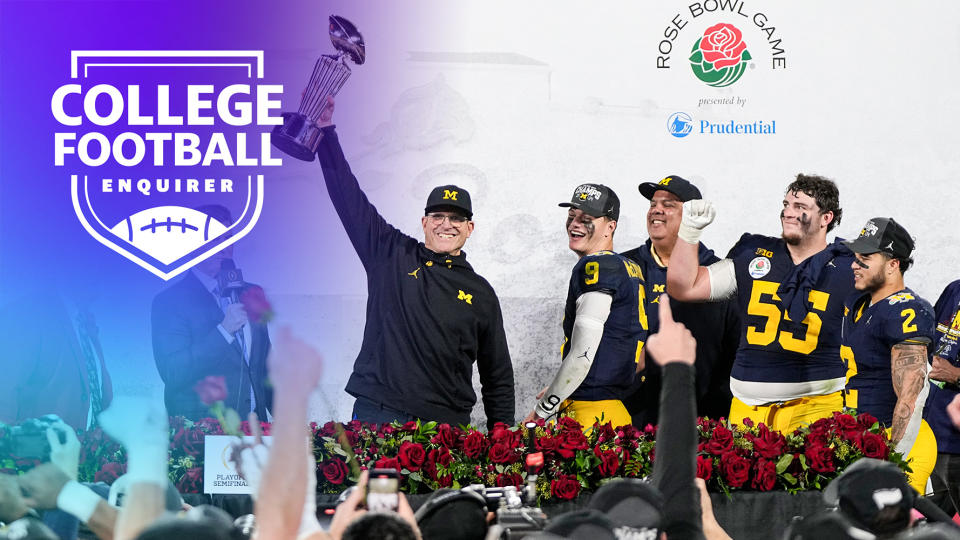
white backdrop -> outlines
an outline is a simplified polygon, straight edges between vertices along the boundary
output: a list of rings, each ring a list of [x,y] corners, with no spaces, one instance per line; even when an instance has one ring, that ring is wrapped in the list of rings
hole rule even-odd
[[[581,181],[603,182],[617,190],[623,204],[616,249],[632,249],[646,238],[644,219],[647,203],[636,190],[637,184],[676,173],[696,183],[719,210],[703,241],[722,256],[744,231],[779,235],[779,207],[785,186],[800,171],[836,179],[845,213],[837,234],[854,237],[870,216],[893,216],[917,238],[916,265],[907,275],[907,284],[933,303],[946,283],[958,277],[954,216],[960,205],[952,183],[958,164],[956,69],[960,68],[960,3],[944,1],[908,5],[900,2],[736,1],[733,13],[716,11],[693,17],[686,1],[592,3],[544,1],[404,4],[418,24],[391,29],[369,3],[339,13],[354,21],[367,38],[368,64],[358,68],[340,95],[336,119],[346,154],[368,195],[391,223],[420,238],[419,217],[431,186],[458,182],[474,196],[476,231],[465,247],[472,265],[493,284],[501,299],[517,380],[517,415],[522,418],[559,363],[561,308],[575,256],[567,250],[563,228],[566,212],[557,207]],[[286,162],[279,181],[271,186],[270,203],[297,226],[289,242],[279,241],[264,229],[249,236],[236,255],[247,276],[275,276],[263,283],[284,319],[324,351],[328,368],[310,414],[319,419],[347,417],[353,400],[342,391],[362,337],[366,288],[363,271],[330,207],[317,165]],[[740,80],[723,89],[709,87],[694,76],[686,57],[705,28],[721,22],[737,25],[753,59]],[[776,121],[776,135],[711,135],[698,133],[701,118],[717,122]],[[686,24],[673,42],[669,69],[656,68],[657,48],[667,28],[678,14]],[[762,11],[785,58],[786,68],[772,69],[772,48],[751,17]],[[694,118],[694,133],[680,139],[667,132],[667,118],[680,111]],[[284,263],[315,247],[322,250],[322,280],[315,266]],[[730,97],[745,104],[697,106],[701,98]],[[149,374],[131,371],[140,386]],[[300,89],[287,87],[291,100]],[[374,82],[391,78],[389,87]]]

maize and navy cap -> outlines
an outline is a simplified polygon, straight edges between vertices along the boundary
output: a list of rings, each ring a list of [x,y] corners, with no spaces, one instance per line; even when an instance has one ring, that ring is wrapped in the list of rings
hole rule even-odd
[[[859,237],[852,241],[843,242],[852,252],[866,255],[879,252],[885,253],[897,258],[905,259],[909,258],[915,246],[913,239],[907,231],[892,218],[883,218],[877,217],[869,220],[861,231]]]
[[[468,191],[455,185],[443,185],[434,188],[430,193],[427,200],[425,208],[425,213],[445,208],[449,208],[462,213],[469,219],[472,219],[473,215],[470,195]]]
[[[586,183],[578,186],[575,190],[570,202],[559,203],[559,207],[572,207],[596,218],[607,217],[614,221],[618,221],[620,209],[620,202],[618,197],[612,189],[605,185]]]
[[[659,190],[664,190],[677,196],[681,202],[685,202],[702,198],[701,193],[697,187],[686,179],[676,175],[670,175],[657,182],[649,182],[641,183],[638,187],[640,193],[648,200],[652,200],[654,193]]]

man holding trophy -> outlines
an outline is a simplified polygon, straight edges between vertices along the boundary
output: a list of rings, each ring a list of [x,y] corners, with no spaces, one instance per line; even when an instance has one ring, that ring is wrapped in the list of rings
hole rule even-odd
[[[359,65],[364,59],[363,41],[353,25],[339,17],[331,17],[331,40],[341,53],[334,61],[322,56],[304,93],[299,112],[285,114],[285,124],[274,130],[274,144],[290,156],[309,161],[318,156],[330,198],[366,271],[368,282],[368,297],[363,342],[345,390],[356,398],[352,417],[365,422],[404,422],[419,418],[454,424],[468,424],[476,398],[472,383],[472,363],[477,362],[488,428],[499,422],[514,424],[514,378],[498,298],[489,283],[472,269],[462,248],[474,229],[472,205],[469,192],[455,185],[438,186],[429,193],[422,219],[423,243],[388,224],[366,197],[345,158],[332,122],[335,95],[349,73],[343,58],[348,57]]]

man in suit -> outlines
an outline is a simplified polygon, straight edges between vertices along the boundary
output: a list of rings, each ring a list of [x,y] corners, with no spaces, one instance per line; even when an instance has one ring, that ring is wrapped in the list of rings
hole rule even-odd
[[[0,422],[15,425],[25,420],[55,413],[74,429],[86,429],[94,423],[97,414],[109,405],[112,397],[112,386],[100,341],[98,328],[91,307],[97,296],[96,281],[74,273],[62,275],[52,287],[55,292],[44,291],[27,294],[0,309],[0,374]]]
[[[255,411],[261,419],[266,419],[272,400],[272,392],[266,386],[266,359],[270,346],[266,324],[250,321],[242,303],[230,301],[219,289],[218,279],[224,260],[232,259],[233,247],[229,247],[196,265],[178,281],[155,296],[152,307],[152,338],[155,362],[164,385],[164,397],[168,414],[195,419],[210,416],[209,408],[201,402],[193,387],[207,376],[220,376],[225,379],[227,390],[226,406],[234,409],[244,418],[249,411]],[[226,208],[215,204],[197,208],[229,227],[232,221]],[[244,283],[246,288],[254,286]]]

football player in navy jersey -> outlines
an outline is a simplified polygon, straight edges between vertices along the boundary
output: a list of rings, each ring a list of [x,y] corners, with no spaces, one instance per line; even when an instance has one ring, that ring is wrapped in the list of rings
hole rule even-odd
[[[845,243],[855,254],[853,265],[856,292],[845,301],[841,353],[847,365],[846,405],[872,415],[888,428],[897,451],[908,457],[913,472],[909,476],[910,484],[922,494],[937,459],[937,447],[933,432],[921,416],[928,389],[926,374],[928,348],[933,340],[935,324],[933,310],[929,303],[904,286],[903,274],[912,263],[911,255],[914,243],[907,231],[891,218],[873,218],[867,222],[857,240]]]
[[[724,302],[706,303],[685,303],[671,300],[671,309],[674,319],[689,329],[697,343],[695,370],[697,415],[716,419],[728,417],[732,396],[729,389],[729,377],[739,340],[740,322],[736,302],[732,299]],[[656,182],[643,182],[638,187],[640,194],[650,201],[646,218],[649,237],[645,243],[621,254],[641,265],[644,274],[649,331],[652,336],[659,328],[657,304],[665,291],[667,269],[678,234],[683,202],[703,198],[696,185],[677,175],[670,175]],[[640,428],[658,422],[662,375],[659,365],[650,359],[648,350],[645,360],[645,368],[623,401],[631,413],[634,425]],[[700,264],[708,265],[720,260],[713,251],[701,243],[698,248]]]
[[[786,432],[842,409],[845,368],[839,354],[843,300],[853,291],[852,252],[838,240],[828,244],[827,233],[835,228],[842,216],[836,183],[826,178],[801,174],[786,188],[781,214],[782,236],[778,238],[745,233],[724,259],[709,266],[699,266],[697,252],[702,229],[712,222],[715,212],[711,203],[702,199],[685,202],[680,229],[667,272],[667,292],[679,301],[716,301],[737,295],[742,324],[739,345],[730,380],[732,395],[730,421],[740,424],[746,418],[767,424],[770,428]]]
[[[935,493],[931,499],[950,515],[960,511],[960,353],[960,285],[960,279],[947,284],[933,307],[937,323],[936,329],[935,350],[932,359],[932,367],[928,376],[935,383],[929,387],[930,393],[925,406],[924,416],[935,435],[938,448],[937,461],[930,479]]]
[[[569,248],[580,257],[571,275],[563,320],[564,342],[561,348],[562,365],[550,385],[537,398],[539,403],[526,419],[545,418],[562,413],[575,419],[586,429],[592,426],[596,418],[612,422],[614,426],[631,424],[631,418],[621,399],[634,380],[647,332],[642,269],[634,262],[613,252],[613,238],[619,216],[619,198],[609,187],[599,184],[582,184],[576,188],[571,202],[559,204],[569,208],[566,226]]]

